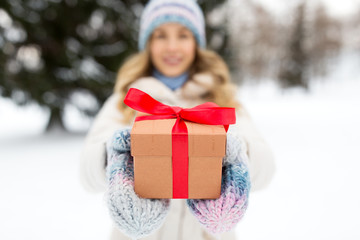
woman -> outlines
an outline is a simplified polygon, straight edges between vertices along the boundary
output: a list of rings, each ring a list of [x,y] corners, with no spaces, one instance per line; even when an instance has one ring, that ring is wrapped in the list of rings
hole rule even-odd
[[[194,0],[152,0],[146,6],[141,17],[139,41],[139,52],[126,61],[119,70],[113,94],[108,99],[98,114],[87,136],[81,158],[81,178],[84,185],[88,190],[105,192],[110,195],[117,191],[123,191],[119,187],[115,188],[114,183],[109,180],[110,175],[109,170],[115,163],[111,159],[111,143],[106,146],[108,140],[118,130],[128,129],[134,121],[134,111],[125,105],[123,101],[129,88],[137,88],[147,93],[157,100],[165,104],[187,108],[192,107],[208,101],[215,102],[220,106],[235,107],[237,118],[235,125],[231,125],[228,134],[240,139],[239,145],[243,144],[241,150],[249,160],[249,168],[251,187],[251,191],[262,189],[268,185],[274,173],[274,163],[270,149],[257,131],[243,106],[237,102],[235,88],[231,83],[228,68],[220,56],[213,52],[205,49],[205,30],[203,13]],[[143,239],[213,239],[207,228],[203,228],[193,216],[184,200],[171,200],[170,208],[166,199],[160,203],[166,212],[166,220],[162,217],[156,228],[160,228]],[[129,239],[114,227],[111,239]],[[218,236],[222,239],[235,239],[234,230]],[[235,147],[227,150],[227,154],[232,155],[231,151],[241,151]],[[132,166],[129,161],[127,166],[131,170]]]

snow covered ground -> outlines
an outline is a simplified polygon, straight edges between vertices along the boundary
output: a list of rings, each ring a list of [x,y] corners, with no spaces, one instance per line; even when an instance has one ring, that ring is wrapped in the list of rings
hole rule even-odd
[[[282,94],[271,84],[263,85],[258,88],[243,89],[244,99],[255,121],[274,151],[277,163],[277,173],[269,188],[261,192],[252,194],[249,210],[244,220],[238,227],[239,239],[360,239],[359,221],[358,217],[360,213],[360,152],[360,93],[360,58],[347,58],[338,67],[324,84],[318,82],[312,86],[312,91],[308,94],[296,90]]]
[[[298,89],[283,92],[270,82],[255,86],[249,84],[241,88],[239,96],[241,100],[248,109],[260,131],[271,146],[276,157],[277,171],[275,178],[267,189],[252,194],[247,214],[237,227],[239,239],[247,240],[264,239],[290,240],[303,239],[360,239],[359,221],[360,211],[360,152],[360,93],[360,57],[351,56],[346,58],[337,65],[329,78],[322,82],[318,81],[312,84],[309,94]],[[0,239],[9,240],[32,239],[36,240],[77,239],[106,239],[111,225],[103,200],[102,194],[89,194],[82,189],[78,179],[78,158],[84,137],[84,133],[73,133],[41,134],[48,113],[35,106],[20,109],[7,99],[0,99]],[[90,124],[70,109],[67,118],[67,124],[71,129],[86,130]]]

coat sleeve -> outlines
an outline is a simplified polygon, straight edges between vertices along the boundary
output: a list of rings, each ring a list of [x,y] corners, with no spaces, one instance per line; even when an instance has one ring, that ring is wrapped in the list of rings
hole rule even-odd
[[[80,174],[80,181],[86,190],[92,192],[101,192],[106,190],[106,176],[105,172],[106,164],[106,143],[115,131],[127,126],[121,122],[123,116],[117,108],[117,105],[120,98],[119,94],[113,93],[106,101],[94,120],[85,139],[80,156],[80,164],[79,168]]]
[[[239,134],[244,140],[247,146],[247,153],[249,160],[249,170],[251,182],[251,191],[259,190],[265,188],[271,181],[274,175],[275,171],[275,163],[272,151],[266,141],[262,137],[256,128],[248,113],[245,108],[237,109],[236,116],[236,124],[230,126],[229,131],[235,134]]]

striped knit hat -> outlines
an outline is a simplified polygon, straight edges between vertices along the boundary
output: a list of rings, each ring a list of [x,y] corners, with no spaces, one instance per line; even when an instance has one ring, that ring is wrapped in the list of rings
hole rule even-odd
[[[202,11],[199,6],[196,2],[196,0],[150,0],[146,6],[142,14],[140,23],[139,40],[138,44],[139,50],[144,50],[148,39],[154,30],[155,29],[162,24],[170,22],[174,22],[179,23],[191,30],[198,44],[201,48],[205,48],[206,42],[205,31],[204,16]]]

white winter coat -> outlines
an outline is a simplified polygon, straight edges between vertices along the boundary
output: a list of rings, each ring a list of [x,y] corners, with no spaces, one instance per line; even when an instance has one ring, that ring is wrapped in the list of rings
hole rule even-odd
[[[112,135],[117,130],[126,126],[121,123],[122,113],[116,108],[120,98],[119,93],[114,93],[108,99],[96,117],[86,138],[80,161],[80,172],[81,180],[85,188],[91,191],[98,192],[105,192],[106,188],[106,178],[105,174],[106,162],[106,156],[105,143]],[[247,152],[249,159],[249,170],[252,187],[252,191],[264,188],[270,181],[274,173],[275,168],[272,153],[269,148],[256,129],[244,108],[237,110],[237,114],[236,124],[230,126],[229,131],[236,132],[244,137],[247,147]],[[131,84],[131,87],[137,88],[147,93],[157,100],[166,104],[174,106],[186,107],[192,107],[205,102],[199,97],[207,92],[207,87],[214,83],[213,78],[208,74],[196,74],[193,78],[188,80],[180,89],[173,91],[161,82],[153,77],[147,77],[139,79]],[[201,226],[186,207],[185,199],[172,199],[170,210],[162,227],[152,235],[143,239],[150,240],[200,240],[213,239]],[[129,239],[114,228],[110,239],[117,240]],[[232,240],[236,239],[234,231],[222,234],[220,239]]]

